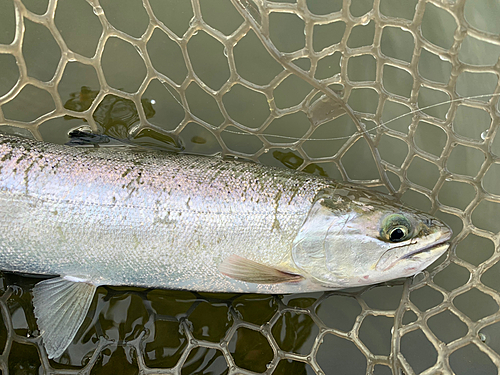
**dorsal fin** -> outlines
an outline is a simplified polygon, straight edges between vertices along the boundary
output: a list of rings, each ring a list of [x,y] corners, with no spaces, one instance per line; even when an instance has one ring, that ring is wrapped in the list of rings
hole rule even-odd
[[[66,279],[61,277],[54,278],[42,281],[35,285],[33,289],[33,299],[34,311],[37,322],[47,354],[49,359],[59,357],[70,344],[74,338],[83,321],[86,316],[96,290],[96,286],[75,278]]]
[[[302,276],[295,274],[282,271],[247,259],[237,255],[231,255],[220,264],[218,268],[221,273],[229,277],[234,279],[251,283],[264,284],[272,284],[301,281]]]

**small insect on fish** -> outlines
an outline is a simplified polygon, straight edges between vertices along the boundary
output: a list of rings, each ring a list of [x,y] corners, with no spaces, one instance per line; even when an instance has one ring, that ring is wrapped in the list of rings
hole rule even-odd
[[[373,284],[417,274],[445,252],[452,232],[446,224],[424,213],[402,206],[393,197],[350,184],[343,184],[324,178],[290,170],[216,158],[155,152],[111,151],[98,148],[77,148],[0,135],[0,270],[54,276],[35,285],[33,291],[34,311],[48,358],[59,357],[73,340],[87,313],[97,287],[101,285],[122,285],[215,292],[259,293],[291,293],[330,290]]]

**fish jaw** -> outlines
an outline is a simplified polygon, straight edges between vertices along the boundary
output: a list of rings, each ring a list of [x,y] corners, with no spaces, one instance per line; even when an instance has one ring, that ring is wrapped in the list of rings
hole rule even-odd
[[[411,261],[413,263],[406,263],[407,265],[405,268],[408,274],[407,276],[412,276],[428,267],[428,266],[434,262],[449,249],[450,245],[449,243],[442,243],[429,248],[425,249],[413,254],[408,256],[405,260]]]

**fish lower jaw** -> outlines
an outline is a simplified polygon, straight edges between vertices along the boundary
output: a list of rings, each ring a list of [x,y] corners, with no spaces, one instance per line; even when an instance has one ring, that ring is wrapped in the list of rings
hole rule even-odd
[[[435,244],[431,246],[420,249],[412,253],[408,254],[400,259],[419,260],[424,260],[422,259],[414,259],[420,256],[420,258],[431,257],[434,259],[436,259],[446,251],[449,249],[450,244],[446,242]]]
[[[449,241],[452,235],[451,230],[447,230],[442,232],[435,238],[433,243],[427,246],[412,252],[403,256],[400,260],[408,259],[412,259],[419,255],[425,255],[429,256],[430,255],[435,256],[436,253],[440,252],[436,257],[438,257],[448,249],[450,245],[447,241]]]
[[[443,254],[447,251],[449,247],[449,243],[441,243],[415,253],[411,256],[404,259],[405,261],[410,262],[405,268],[405,277],[411,277],[424,270],[439,258]]]

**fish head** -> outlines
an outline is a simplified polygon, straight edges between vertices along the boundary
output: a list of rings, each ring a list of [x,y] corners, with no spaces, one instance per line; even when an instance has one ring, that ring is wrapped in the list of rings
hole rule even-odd
[[[415,275],[431,264],[449,248],[447,241],[451,238],[452,231],[445,223],[430,215],[401,205],[392,197],[356,186],[343,186],[335,189],[321,192],[315,200],[293,243],[292,252],[292,260],[304,275],[312,281],[328,288],[344,288],[375,284],[398,278]]]

